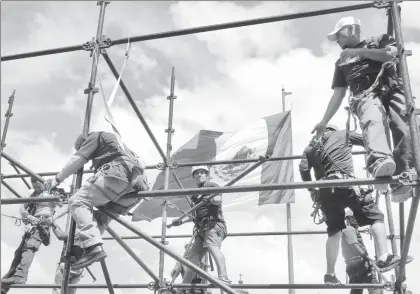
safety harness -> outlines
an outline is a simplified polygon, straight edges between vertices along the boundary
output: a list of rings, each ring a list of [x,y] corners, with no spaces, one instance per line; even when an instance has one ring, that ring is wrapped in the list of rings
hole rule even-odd
[[[375,81],[373,83],[369,88],[365,90],[360,93],[350,93],[348,100],[349,107],[344,108],[348,111],[348,116],[346,124],[346,148],[348,145],[350,129],[350,125],[351,115],[353,117],[355,128],[353,131],[357,131],[356,109],[355,109],[358,102],[365,98],[373,92],[377,90],[382,98],[388,95],[390,91],[396,87],[396,82],[390,77],[385,76],[386,71],[390,69],[396,65],[399,61],[399,57],[395,57],[390,60],[382,64],[381,69],[376,77]],[[387,77],[387,81],[383,80]],[[396,55],[399,56],[399,54]]]

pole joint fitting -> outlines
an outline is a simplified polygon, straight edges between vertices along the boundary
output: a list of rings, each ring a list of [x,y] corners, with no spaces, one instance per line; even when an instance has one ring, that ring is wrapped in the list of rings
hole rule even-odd
[[[84,91],[84,94],[89,94],[91,92],[96,93],[100,90],[99,89],[95,87],[96,88],[92,87],[91,81],[90,83],[89,81],[88,86]]]
[[[97,1],[97,4],[98,6],[101,5],[104,1],[106,6],[107,5],[110,4],[110,1],[109,1],[99,0],[101,1]]]
[[[404,172],[399,175],[398,178],[399,182],[403,185],[408,186],[414,186],[419,184],[419,177],[415,172],[407,171],[409,172]]]
[[[389,282],[389,281],[384,284],[384,289],[387,291],[394,291],[398,290],[397,287],[397,283],[391,282]]]
[[[87,42],[82,45],[82,48],[86,51],[93,51],[97,45],[99,48],[100,49],[104,49],[109,48],[112,44],[112,40],[104,35],[101,35],[101,37],[95,41],[94,37],[92,40],[92,41]]]
[[[373,2],[373,7],[378,8],[376,9],[389,8],[391,7],[391,3],[396,0],[378,0]],[[403,2],[402,0],[398,0],[395,2],[399,3]]]
[[[176,130],[172,128],[170,129],[165,129],[165,133],[169,133],[169,131],[172,135],[175,131]]]
[[[168,101],[169,100],[173,100],[177,99],[177,96],[175,95],[171,95],[167,96]]]
[[[11,111],[7,110],[5,114],[5,117],[9,117],[13,116],[13,113]]]

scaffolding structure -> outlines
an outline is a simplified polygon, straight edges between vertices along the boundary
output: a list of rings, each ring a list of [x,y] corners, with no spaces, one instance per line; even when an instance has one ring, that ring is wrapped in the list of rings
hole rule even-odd
[[[71,247],[74,241],[75,223],[69,215],[69,233],[66,251],[66,259],[62,285],[42,284],[11,285],[11,288],[61,288],[61,293],[66,294],[69,288],[108,288],[109,293],[113,294],[115,288],[147,288],[157,293],[166,293],[167,290],[193,288],[219,288],[226,293],[235,294],[234,289],[289,289],[290,293],[294,293],[294,289],[351,289],[358,288],[383,289],[402,294],[406,292],[405,278],[405,266],[410,245],[420,198],[420,138],[406,60],[408,53],[404,48],[398,0],[386,0],[327,9],[233,22],[112,40],[103,35],[103,27],[106,7],[111,2],[97,1],[100,7],[98,24],[95,40],[80,45],[2,56],[1,61],[6,61],[83,50],[91,52],[93,58],[90,79],[86,90],[87,100],[83,130],[85,137],[89,132],[94,93],[98,91],[96,87],[97,67],[100,56],[104,58],[116,79],[120,76],[106,50],[111,46],[144,41],[262,24],[369,8],[386,9],[388,17],[387,33],[391,35],[395,32],[399,58],[398,69],[403,83],[411,134],[414,159],[414,166],[417,176],[407,174],[381,179],[368,178],[364,179],[351,179],[273,184],[231,186],[265,161],[301,159],[301,156],[290,156],[241,160],[230,160],[206,162],[180,163],[171,161],[172,137],[175,129],[172,129],[175,80],[175,72],[172,68],[170,92],[168,97],[169,103],[169,113],[166,152],[161,148],[122,79],[120,86],[136,114],[162,158],[163,162],[145,168],[164,170],[164,190],[140,192],[133,197],[164,197],[162,212],[162,233],[158,236],[150,236],[117,215],[104,210],[101,211],[134,233],[135,237],[120,237],[110,228],[106,229],[112,237],[103,240],[116,240],[139,265],[149,274],[153,281],[147,284],[112,284],[105,260],[101,260],[101,265],[106,283],[102,285],[91,285],[81,284],[69,285]],[[320,284],[294,284],[292,245],[291,239],[288,240],[289,284],[241,284],[225,285],[186,259],[166,247],[166,239],[191,237],[191,235],[166,235],[166,229],[172,225],[181,222],[184,217],[180,217],[167,225],[167,199],[173,196],[185,196],[197,193],[229,193],[276,190],[339,187],[356,185],[391,184],[400,183],[413,186],[415,191],[412,201],[406,228],[404,221],[404,202],[399,205],[401,265],[395,269],[396,281],[384,281],[378,284],[346,284],[335,286]],[[176,168],[186,166],[246,163],[254,163],[225,187],[199,188],[184,189],[175,172]],[[1,199],[1,205],[12,204],[61,201],[58,197],[29,198],[22,197],[3,180],[13,178],[21,178],[27,186],[26,177],[32,177],[39,181],[43,182],[41,175],[54,175],[58,172],[37,174],[8,154],[3,151],[14,95],[14,91],[9,102],[9,109],[6,115],[6,122],[1,141],[1,156],[10,162],[18,174],[8,175],[1,175],[1,183],[18,198]],[[165,253],[206,279],[211,284],[170,284],[163,277]],[[141,238],[160,250],[159,270],[157,275],[134,253],[123,239]],[[291,231],[290,214],[288,209],[288,232],[256,232],[228,234],[228,236],[297,235],[308,234],[324,234],[326,231]],[[390,196],[385,194],[390,239],[393,253],[397,255],[397,247],[391,207]],[[83,174],[91,172],[80,169],[74,177],[71,194],[81,187]],[[180,189],[168,190],[170,175],[174,178]],[[197,207],[192,207],[186,214],[191,212]],[[352,152],[356,155],[365,152]],[[286,95],[283,89],[283,100]],[[20,169],[27,174],[22,174]]]

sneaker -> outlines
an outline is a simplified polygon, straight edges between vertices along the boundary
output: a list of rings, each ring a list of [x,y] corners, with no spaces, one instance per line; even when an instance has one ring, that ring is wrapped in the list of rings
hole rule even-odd
[[[407,264],[413,261],[414,259],[415,258],[411,256],[407,256],[406,264]]]
[[[380,272],[386,272],[391,270],[397,266],[400,261],[400,257],[396,255],[388,254],[387,259],[384,261],[380,260],[376,261],[376,264]]]
[[[106,258],[107,256],[101,245],[95,245],[85,249],[85,251],[81,258],[71,265],[71,270],[76,270],[84,268],[94,263],[102,260]]]
[[[341,284],[341,283],[335,275],[325,274],[324,277],[324,283],[328,285],[337,285]]]
[[[225,284],[231,284],[232,282],[233,281],[229,280],[227,276],[218,276],[218,279]]]
[[[26,279],[21,277],[16,276],[12,276],[12,277],[2,279],[1,282],[2,283],[6,285],[17,284],[24,284],[26,283]]]
[[[391,201],[397,203],[402,203],[406,201],[414,195],[414,190],[412,186],[398,185],[397,186],[392,188],[391,193]]]
[[[386,177],[392,177],[396,169],[396,165],[393,159],[391,158],[387,158],[378,163],[378,164],[374,170],[373,175],[373,177],[377,178]],[[383,190],[387,189],[388,185],[389,184],[374,184],[375,188],[379,190]]]

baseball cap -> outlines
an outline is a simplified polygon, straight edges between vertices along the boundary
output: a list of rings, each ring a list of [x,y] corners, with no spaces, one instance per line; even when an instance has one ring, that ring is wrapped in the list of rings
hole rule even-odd
[[[339,31],[344,27],[350,25],[361,25],[361,21],[358,19],[354,17],[343,17],[337,22],[333,31],[327,35],[328,40],[332,42],[336,42],[337,40],[336,33]]]

